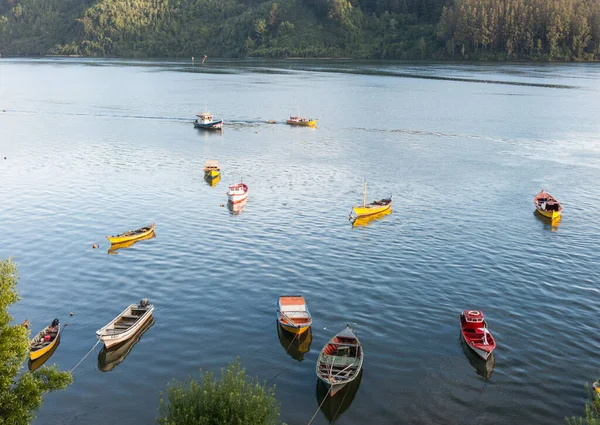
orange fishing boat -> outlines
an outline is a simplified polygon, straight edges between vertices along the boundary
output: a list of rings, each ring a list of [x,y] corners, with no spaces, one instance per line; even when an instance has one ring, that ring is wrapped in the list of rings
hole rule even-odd
[[[300,295],[295,295],[291,296],[280,296],[279,299],[277,311],[277,319],[282,328],[289,332],[300,335],[309,329],[312,323],[312,319],[307,307],[304,297]]]

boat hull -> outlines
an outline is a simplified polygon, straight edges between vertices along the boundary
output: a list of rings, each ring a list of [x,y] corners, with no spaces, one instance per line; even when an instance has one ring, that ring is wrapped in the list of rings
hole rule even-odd
[[[289,120],[286,120],[286,124],[294,126],[307,127],[311,127],[316,126],[317,120],[311,120],[302,122]]]
[[[98,337],[104,344],[106,348],[112,347],[122,343],[126,341],[132,337],[152,318],[152,313],[155,306],[151,306],[141,317],[139,321],[133,326],[125,331],[120,333],[107,335],[98,333],[102,331],[97,331],[96,333]],[[111,322],[111,324],[120,318],[124,312]],[[132,304],[129,308],[135,307],[135,304]]]
[[[219,177],[220,175],[220,171],[216,170],[207,170],[209,171],[205,171],[205,178],[209,179],[213,179]]]
[[[149,228],[149,229],[143,232],[138,233],[134,235],[122,236],[116,235],[118,236],[107,236],[107,239],[112,243],[110,244],[115,244],[127,242],[136,240],[146,238],[154,232],[155,224],[154,222]]]
[[[305,332],[310,328],[310,325],[302,326],[293,326],[288,324],[284,324],[279,318],[279,322],[281,326],[284,330],[293,334],[300,335],[301,335]]]
[[[561,217],[561,211],[549,211],[543,210],[539,208],[536,205],[536,209],[538,213],[545,217],[550,219],[555,220]]]
[[[202,123],[194,122],[194,127],[200,129],[213,130],[217,130],[222,129],[223,125],[223,120],[218,120],[220,121],[216,121],[208,123]]]
[[[371,208],[367,207],[353,207],[353,211],[356,218],[362,218],[382,213],[386,211],[391,209],[393,203],[389,203],[391,204]]]
[[[246,193],[238,195],[232,195],[228,194],[228,201],[233,204],[239,203],[242,202],[248,198],[248,194],[246,191]]]

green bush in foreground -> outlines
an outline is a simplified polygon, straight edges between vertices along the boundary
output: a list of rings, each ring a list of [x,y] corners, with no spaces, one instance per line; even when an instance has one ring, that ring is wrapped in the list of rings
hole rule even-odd
[[[58,371],[57,366],[49,367],[45,366],[34,372],[18,374],[29,351],[27,330],[23,326],[16,324],[10,324],[13,320],[8,311],[9,306],[18,301],[19,297],[16,287],[18,280],[18,273],[16,265],[11,259],[6,260],[0,260],[0,425],[27,425],[35,417],[34,413],[41,405],[44,394],[66,388],[72,381],[71,373]]]
[[[586,389],[588,393],[588,400],[585,405],[586,416],[583,418],[574,417],[570,418],[565,418],[566,423],[569,425],[600,425],[600,400],[594,392],[590,390],[589,386],[586,383]]]
[[[266,384],[262,385],[256,379],[248,378],[238,358],[229,365],[227,370],[221,368],[221,381],[216,381],[212,372],[201,373],[201,384],[190,378],[184,381],[175,381],[168,386],[167,391],[168,404],[161,393],[158,424],[163,425],[219,425],[223,424],[232,425],[275,425],[279,416],[279,406],[274,393],[274,387],[267,388]]]

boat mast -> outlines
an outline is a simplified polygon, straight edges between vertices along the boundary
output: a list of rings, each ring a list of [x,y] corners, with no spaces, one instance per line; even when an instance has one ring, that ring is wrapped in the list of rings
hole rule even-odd
[[[366,205],[366,178],[364,181],[364,187],[363,204],[363,209]]]

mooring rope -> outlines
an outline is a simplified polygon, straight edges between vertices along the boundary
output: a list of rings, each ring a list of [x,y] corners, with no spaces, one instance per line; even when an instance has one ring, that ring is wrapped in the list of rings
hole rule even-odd
[[[71,373],[86,359],[89,354],[91,354],[96,347],[101,341],[99,339],[94,346],[92,348],[70,371]]]
[[[307,425],[310,425],[313,421],[317,414],[321,408],[324,402],[326,401],[332,388],[332,386],[330,386],[321,403],[315,412],[311,419]]]

